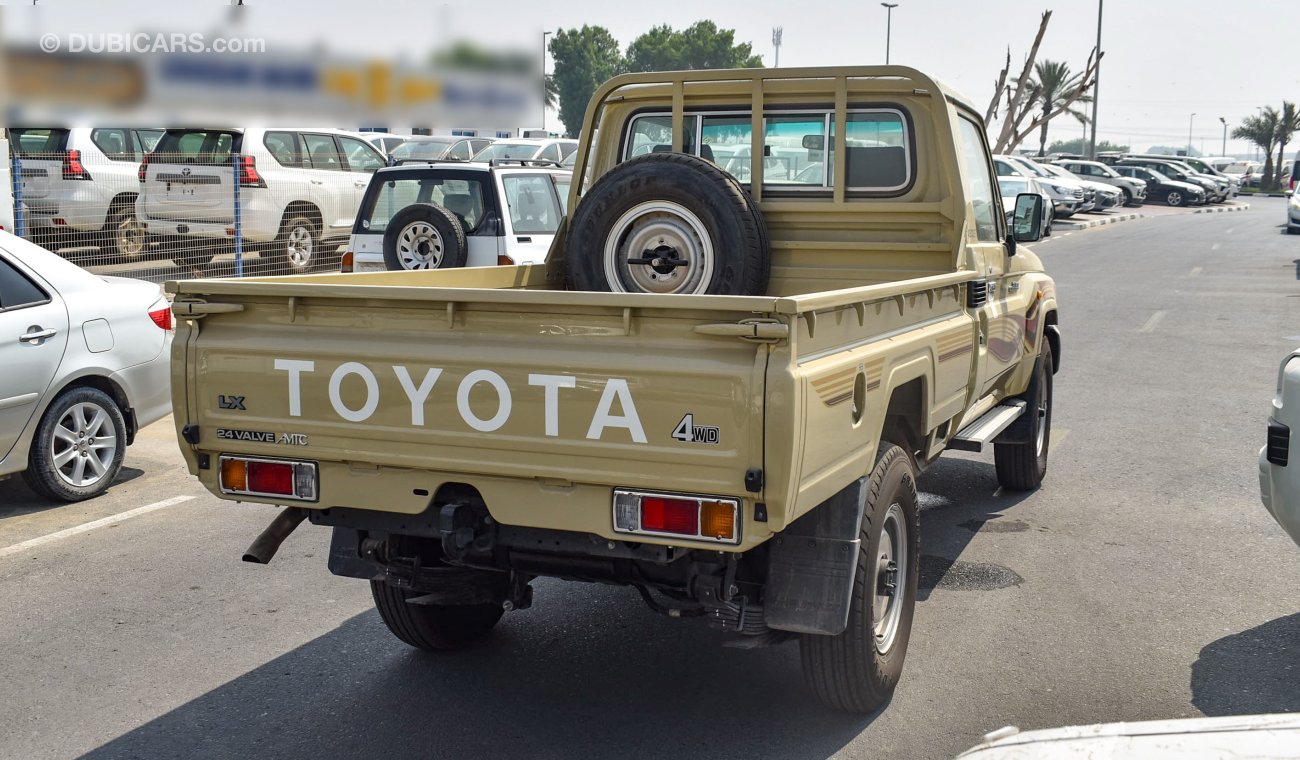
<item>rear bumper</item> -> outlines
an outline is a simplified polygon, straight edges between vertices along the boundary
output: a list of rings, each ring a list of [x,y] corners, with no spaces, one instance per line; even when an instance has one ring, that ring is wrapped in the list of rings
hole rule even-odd
[[[1287,475],[1287,467],[1276,465],[1267,460],[1267,447],[1262,447],[1259,453],[1259,477],[1262,503],[1267,510],[1296,543],[1300,546],[1300,499]]]
[[[164,216],[148,213],[142,201],[137,203],[137,216],[151,235],[187,235],[205,238],[233,239],[234,222],[229,206],[210,209],[210,213],[196,218],[186,217],[179,214]],[[278,234],[283,211],[262,193],[249,191],[241,199],[241,232],[245,239],[254,242],[272,242]]]

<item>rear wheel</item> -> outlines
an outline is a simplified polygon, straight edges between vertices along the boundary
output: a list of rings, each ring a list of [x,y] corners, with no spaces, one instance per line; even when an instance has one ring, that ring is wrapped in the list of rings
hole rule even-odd
[[[268,250],[273,260],[279,265],[286,267],[292,275],[310,272],[319,259],[320,249],[320,233],[317,224],[305,215],[287,215],[281,226],[279,234]]]
[[[81,387],[64,392],[47,408],[38,426],[32,445],[28,468],[24,473],[24,479],[33,490],[48,498],[72,502],[94,497],[106,490],[120,471],[126,447],[126,424],[121,410],[109,395],[95,388]]]
[[[502,617],[504,610],[501,604],[447,605],[410,604],[408,600],[422,595],[422,592],[397,588],[380,581],[371,581],[372,595],[381,618],[390,631],[398,638],[411,646],[428,651],[450,651],[464,648],[485,636]]]
[[[907,454],[899,447],[882,443],[882,450],[869,479],[860,535],[862,549],[859,553],[848,625],[844,632],[834,636],[803,634],[799,640],[804,675],[817,698],[829,707],[847,712],[870,713],[888,702],[901,675],[909,639],[919,576],[919,507],[913,467]]]
[[[133,205],[122,204],[115,208],[110,214],[102,234],[102,247],[108,255],[128,260],[140,259],[146,251],[146,233],[138,219]]]

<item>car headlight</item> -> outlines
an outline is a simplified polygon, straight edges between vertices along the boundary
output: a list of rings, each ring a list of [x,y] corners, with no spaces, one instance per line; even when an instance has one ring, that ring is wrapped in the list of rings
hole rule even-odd
[[[1070,194],[1070,189],[1062,186],[1050,185],[1051,189],[1057,193],[1066,194]]]

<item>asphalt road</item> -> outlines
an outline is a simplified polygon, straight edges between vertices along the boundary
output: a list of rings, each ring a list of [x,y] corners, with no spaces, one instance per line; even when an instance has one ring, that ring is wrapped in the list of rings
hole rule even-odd
[[[541,581],[532,610],[510,614],[484,645],[454,656],[426,656],[405,647],[382,628],[363,582],[334,578],[325,570],[326,530],[307,527],[294,534],[269,568],[243,564],[239,554],[270,518],[267,508],[218,502],[184,474],[168,420],[146,430],[128,455],[125,479],[93,503],[67,507],[41,503],[15,479],[0,487],[0,758],[350,758],[951,757],[996,728],[1300,710],[1300,553],[1259,505],[1255,463],[1279,360],[1300,338],[1300,238],[1282,235],[1283,200],[1256,198],[1246,213],[1165,216],[1058,235],[1035,247],[1059,283],[1064,344],[1049,476],[1039,492],[1016,496],[999,493],[989,457],[953,455],[922,476],[924,581],[902,684],[890,706],[871,718],[830,713],[815,703],[802,683],[795,645],[746,652],[721,647],[722,636],[697,624],[658,618],[630,590]],[[7,547],[181,495],[190,500],[16,550]]]

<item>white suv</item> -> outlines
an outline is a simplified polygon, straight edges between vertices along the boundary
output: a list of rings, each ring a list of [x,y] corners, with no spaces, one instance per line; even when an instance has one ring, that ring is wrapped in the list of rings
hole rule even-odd
[[[571,139],[505,139],[496,141],[482,149],[470,159],[476,162],[486,162],[503,159],[542,160],[552,161],[558,164],[577,149],[579,141]]]
[[[169,128],[139,167],[138,214],[149,235],[170,240],[172,258],[184,266],[205,267],[217,253],[228,249],[235,239],[235,161],[238,156],[238,186],[241,236],[244,248],[270,258],[295,274],[309,271],[324,258],[323,243],[346,239],[373,172],[387,163],[379,151],[359,137],[336,129],[282,128]]]
[[[20,191],[25,209],[24,222],[26,236],[46,248],[91,244],[100,246],[108,255],[128,260],[139,258],[145,251],[145,239],[134,209],[139,186],[134,177],[142,156],[151,150],[164,132],[160,129],[74,127],[70,128],[14,127],[9,129],[10,149],[21,165]]]
[[[407,163],[377,171],[361,205],[342,267],[342,271],[397,271],[535,263],[544,261],[567,206],[571,172],[552,168],[548,161],[500,160],[489,163]]]

